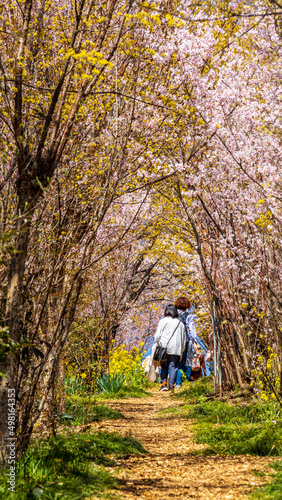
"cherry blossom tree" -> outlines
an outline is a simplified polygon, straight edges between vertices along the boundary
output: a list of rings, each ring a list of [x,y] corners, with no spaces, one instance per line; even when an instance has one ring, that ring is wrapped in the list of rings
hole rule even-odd
[[[13,384],[17,390],[18,444],[22,450],[27,446],[33,427],[47,403],[70,332],[72,336],[82,317],[95,319],[93,357],[106,361],[110,344],[119,326],[120,335],[129,335],[126,325],[130,316],[146,315],[178,290],[189,291],[204,304],[203,317],[214,314],[215,335],[222,343],[222,360],[225,382],[242,386],[251,379],[256,356],[270,346],[281,354],[281,181],[279,175],[281,159],[280,91],[281,69],[281,6],[278,2],[251,4],[241,1],[200,3],[181,1],[136,2],[131,0],[44,2],[10,0],[1,6],[1,139],[1,227],[3,238],[1,263],[2,293],[1,311],[2,325],[8,328],[8,353],[1,365],[1,409],[5,415],[7,404],[7,384]]]

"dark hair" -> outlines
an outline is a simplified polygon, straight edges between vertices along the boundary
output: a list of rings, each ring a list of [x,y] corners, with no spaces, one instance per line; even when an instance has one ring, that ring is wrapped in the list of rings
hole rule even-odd
[[[191,303],[189,299],[183,296],[180,296],[180,297],[176,299],[175,304],[176,308],[182,310],[190,309],[191,305]]]
[[[177,308],[172,304],[168,304],[165,310],[165,317],[169,316],[173,318],[177,318],[178,317],[178,313]]]

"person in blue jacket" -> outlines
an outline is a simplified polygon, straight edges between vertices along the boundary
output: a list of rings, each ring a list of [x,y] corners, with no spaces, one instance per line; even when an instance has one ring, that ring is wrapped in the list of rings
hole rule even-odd
[[[189,382],[191,378],[192,368],[192,361],[196,354],[195,344],[196,344],[197,335],[194,323],[193,314],[189,311],[191,308],[191,302],[187,297],[181,296],[176,299],[175,304],[178,311],[178,318],[182,321],[185,326],[186,334],[186,340],[185,349],[182,356],[181,360],[178,365],[176,380],[176,384],[175,388],[178,389],[182,386],[183,372]]]

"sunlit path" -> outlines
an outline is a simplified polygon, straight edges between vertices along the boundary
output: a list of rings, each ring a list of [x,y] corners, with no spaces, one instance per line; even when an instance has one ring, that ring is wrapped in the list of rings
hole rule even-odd
[[[282,145],[281,109],[282,99],[282,0],[203,0],[4,0],[0,6],[0,499],[25,500],[39,495],[43,500],[87,500],[92,495],[110,500],[132,498],[165,500],[171,496],[202,499],[241,498],[268,478],[267,459],[259,459],[254,456],[277,457],[276,476],[257,495],[258,500],[282,500],[282,186],[281,179]],[[155,362],[160,363],[161,390],[180,390],[184,374],[187,380],[187,414],[158,411],[176,405],[171,394],[158,394]],[[197,432],[197,441],[211,447],[203,452],[191,439]],[[167,362],[153,350],[158,344],[162,352],[167,351]],[[200,424],[193,428],[190,418]],[[154,388],[148,398],[147,387]]]
[[[107,421],[100,425],[93,423],[93,428],[117,432],[125,436],[132,436],[142,443],[148,454],[130,457],[119,461],[115,468],[118,473],[118,477],[122,480],[121,497],[130,500],[136,499],[161,500],[175,496],[182,499],[193,498],[213,500],[227,500],[248,499],[248,493],[255,487],[266,483],[268,478],[255,476],[254,471],[267,472],[266,465],[273,459],[250,456],[194,456],[193,451],[206,447],[202,445],[197,445],[193,443],[188,424],[174,415],[158,416],[159,411],[182,403],[173,399],[167,394],[154,392],[151,397],[140,399],[130,399],[109,403],[111,407],[120,411],[125,415],[127,419],[111,422]]]

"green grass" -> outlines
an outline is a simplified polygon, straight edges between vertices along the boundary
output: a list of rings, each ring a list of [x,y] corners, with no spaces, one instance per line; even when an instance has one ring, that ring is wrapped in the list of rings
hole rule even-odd
[[[124,385],[118,393],[114,394],[105,394],[103,393],[99,395],[99,400],[119,399],[130,398],[135,398],[146,397],[150,396],[150,393],[145,390],[144,388],[137,386],[126,386]]]
[[[132,438],[109,433],[73,433],[51,438],[31,446],[26,454],[17,462],[16,483],[17,494],[9,493],[5,469],[0,476],[0,498],[22,500],[39,498],[49,500],[81,500],[90,495],[103,496],[103,498],[116,498],[116,495],[107,493],[108,489],[113,490],[118,487],[118,481],[105,467],[115,466],[115,459],[145,452],[141,444]],[[82,393],[77,391],[67,395],[65,415],[59,415],[59,423],[72,427],[108,419],[117,419],[124,418],[123,414],[101,403],[106,400],[130,397],[144,397],[150,394],[140,387],[125,386],[116,394],[103,394],[97,395]]]
[[[64,414],[59,415],[59,423],[68,426],[74,426],[109,419],[117,419],[124,418],[123,414],[110,408],[104,404],[97,404],[97,402],[102,403],[114,399],[132,398],[147,397],[151,394],[141,387],[131,386],[124,386],[116,393],[102,393],[98,395],[83,395],[78,393],[74,394],[69,394],[67,397],[66,406],[66,410]]]
[[[282,461],[274,463],[269,466],[275,470],[276,470],[273,481],[269,484],[265,486],[259,488],[254,491],[250,497],[250,499],[265,500],[281,500],[282,496]]]
[[[196,442],[206,444],[211,447],[205,453],[228,454],[234,455],[247,454],[262,456],[281,456],[282,452],[282,427],[280,426],[279,430],[268,424],[263,425],[249,424],[243,424],[239,425],[233,424],[227,424],[216,427],[210,424],[202,424],[199,426],[195,427]]]
[[[180,398],[189,401],[197,400],[199,397],[204,396],[208,393],[213,393],[213,379],[210,375],[210,377],[206,377],[202,378],[195,382],[185,382],[182,387],[184,388],[179,392],[174,395],[175,398]]]
[[[81,500],[92,494],[99,495],[104,494],[109,489],[118,488],[118,480],[107,471],[104,466],[115,466],[115,458],[126,457],[133,454],[146,453],[141,444],[131,437],[125,437],[112,433],[104,433],[100,432],[95,434],[72,434],[55,437],[39,442],[28,450],[24,457],[18,461],[16,472],[16,493],[9,493],[5,469],[0,479],[0,496],[4,498],[21,500],[39,498],[33,493],[42,492],[40,498],[45,499],[68,500]]]
[[[273,426],[275,425],[272,421],[273,419],[278,425],[281,420],[281,408],[274,402],[261,403],[246,402],[235,404],[231,404],[227,402],[223,402],[216,400],[210,401],[202,401],[195,405],[187,406],[190,409],[186,416],[189,418],[195,418],[204,422],[207,422],[215,424],[239,423],[263,423],[271,420]]]
[[[92,422],[96,422],[107,419],[117,419],[124,418],[123,414],[117,411],[112,409],[105,405],[100,405],[94,404],[90,401],[84,399],[77,396],[71,396],[73,397],[68,397],[66,405],[66,411],[64,415],[60,415],[60,423],[64,425],[68,425],[70,426],[91,423]]]
[[[206,449],[196,452],[203,454],[249,454],[261,456],[282,456],[282,412],[280,407],[275,401],[259,402],[248,401],[234,404],[216,400],[207,400],[206,395],[212,388],[212,382],[208,377],[193,383],[189,383],[179,395],[191,404],[185,404],[175,408],[171,408],[162,413],[177,413],[180,417],[194,420],[196,422],[192,428],[197,443],[208,445]]]
[[[261,402],[248,401],[234,404],[215,400],[207,400],[206,395],[212,391],[212,381],[206,378],[184,386],[184,390],[173,397],[182,397],[187,403],[165,410],[160,414],[177,414],[182,418],[194,420],[193,430],[196,442],[206,444],[207,448],[194,453],[207,455],[214,454],[227,455],[248,454],[262,456],[282,456],[282,412],[280,407],[275,401]],[[256,489],[249,497],[253,500],[282,500],[282,461],[270,465],[276,471],[270,484]]]
[[[280,456],[282,453],[282,429],[281,410],[276,403],[247,403],[235,405],[218,401],[202,402],[193,406],[186,412],[185,417],[189,419],[194,419],[199,423],[193,427],[197,443],[204,443],[210,446],[205,452],[207,453],[232,454],[248,454],[262,456]]]

